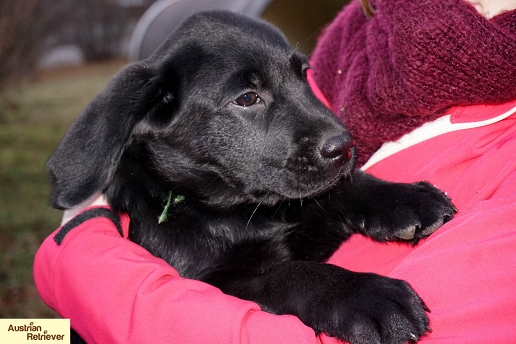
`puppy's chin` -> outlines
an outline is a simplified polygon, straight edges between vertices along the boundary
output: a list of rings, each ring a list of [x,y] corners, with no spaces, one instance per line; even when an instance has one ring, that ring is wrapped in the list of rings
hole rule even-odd
[[[337,180],[322,187],[316,192],[304,193],[298,190],[285,190],[285,192],[281,192],[281,190],[269,191],[264,190],[258,191],[258,190],[246,192],[233,188],[228,187],[227,192],[205,193],[198,199],[198,201],[211,208],[223,210],[229,210],[237,206],[244,205],[258,205],[267,207],[271,207],[285,201],[302,199],[314,197],[325,192],[338,184],[339,180]]]
[[[335,188],[343,180],[349,178],[354,167],[354,164],[348,164],[335,171],[336,173],[323,180],[310,180],[300,183],[292,183],[288,186],[284,185],[275,184],[268,181],[262,185],[256,185],[242,184],[241,187],[227,184],[215,186],[213,183],[209,189],[204,189],[203,195],[199,199],[202,203],[213,208],[224,209],[228,209],[240,205],[248,205],[252,204],[271,207],[283,202],[293,200],[311,199],[319,196]]]
[[[286,189],[282,190],[280,194],[283,200],[306,199],[314,198],[326,193],[338,186],[338,185],[342,180],[350,178],[352,172],[354,168],[354,164],[348,164],[337,170],[336,173],[323,180],[311,181],[304,183],[300,183],[294,188]]]
[[[337,186],[342,180],[350,177],[355,167],[356,153],[353,151],[349,159],[344,161],[336,159],[322,162],[318,165],[312,166],[298,165],[288,169],[276,183],[269,185],[269,189],[273,190],[277,194],[284,200],[297,199],[307,199],[316,197],[329,191]]]
[[[350,178],[355,166],[356,154],[354,150],[348,161],[328,161],[315,167],[300,164],[287,166],[282,163],[277,166],[261,164],[255,168],[260,172],[254,174],[254,178],[249,178],[249,170],[254,170],[248,166],[242,167],[236,167],[231,171],[220,165],[199,164],[198,170],[205,170],[195,180],[185,183],[191,186],[190,193],[192,193],[197,201],[211,208],[222,210],[229,210],[237,206],[258,205],[266,207],[272,207],[282,202],[293,200],[299,200],[315,198],[330,191],[336,187],[344,180]],[[174,186],[177,182],[172,177],[170,181]],[[189,176],[184,176],[186,181]]]

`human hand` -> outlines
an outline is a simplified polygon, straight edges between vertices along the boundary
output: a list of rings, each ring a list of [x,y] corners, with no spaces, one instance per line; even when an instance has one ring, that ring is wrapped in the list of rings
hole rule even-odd
[[[95,194],[87,200],[79,205],[73,208],[65,210],[63,214],[63,217],[61,222],[61,226],[65,225],[69,221],[74,217],[85,209],[92,206],[107,206],[109,205],[106,198],[105,198],[104,194]]]

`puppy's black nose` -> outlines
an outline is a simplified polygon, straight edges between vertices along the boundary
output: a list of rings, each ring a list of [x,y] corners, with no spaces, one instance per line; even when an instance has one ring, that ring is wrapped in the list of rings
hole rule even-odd
[[[327,140],[323,145],[320,152],[322,157],[326,159],[332,160],[338,164],[343,164],[347,162],[352,158],[353,154],[353,149],[355,145],[355,142],[352,136],[346,133],[341,135],[335,136]]]

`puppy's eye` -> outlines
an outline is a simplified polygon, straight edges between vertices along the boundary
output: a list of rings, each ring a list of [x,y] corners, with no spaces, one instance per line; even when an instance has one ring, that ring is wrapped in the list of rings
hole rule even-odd
[[[261,101],[261,99],[256,93],[252,92],[248,92],[238,97],[234,102],[236,104],[245,107],[253,105]]]

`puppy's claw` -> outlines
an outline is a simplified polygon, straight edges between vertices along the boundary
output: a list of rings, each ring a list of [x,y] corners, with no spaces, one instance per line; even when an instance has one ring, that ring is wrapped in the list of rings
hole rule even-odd
[[[395,234],[396,237],[403,240],[410,240],[414,238],[416,233],[417,225],[414,225],[396,233]]]
[[[442,219],[439,219],[433,224],[422,231],[421,234],[424,236],[428,236],[434,232],[439,228],[445,223],[445,219],[441,218]]]

